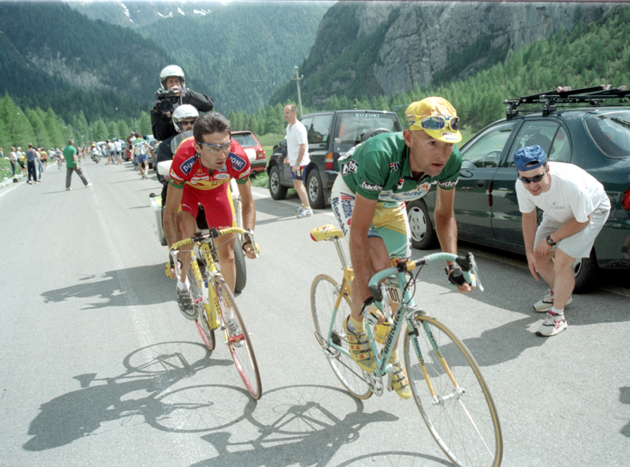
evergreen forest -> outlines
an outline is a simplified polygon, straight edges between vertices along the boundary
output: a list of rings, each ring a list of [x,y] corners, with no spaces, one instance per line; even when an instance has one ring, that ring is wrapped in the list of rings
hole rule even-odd
[[[617,7],[615,14],[604,16],[587,24],[577,26],[569,33],[557,33],[548,38],[528,45],[509,55],[507,59],[475,74],[464,80],[448,82],[425,88],[419,88],[391,98],[370,93],[370,86],[342,96],[331,95],[325,104],[314,105],[305,101],[303,112],[352,108],[355,98],[357,107],[381,110],[399,110],[414,101],[430,95],[441,95],[454,103],[466,131],[474,132],[505,115],[503,100],[553,89],[560,85],[576,88],[610,83],[615,87],[630,84],[630,29],[630,4]],[[30,142],[43,147],[62,146],[68,137],[74,137],[78,144],[115,137],[124,137],[132,130],[147,134],[151,133],[149,115],[141,110],[134,119],[109,117],[105,114],[91,119],[83,109],[77,108],[71,114],[53,111],[44,101],[17,99],[9,89],[0,100],[0,147],[25,146]],[[227,113],[235,130],[248,129],[259,135],[283,133],[285,124],[281,114],[285,103],[297,103],[293,97],[252,113],[231,110]],[[0,66],[6,54],[0,53]]]

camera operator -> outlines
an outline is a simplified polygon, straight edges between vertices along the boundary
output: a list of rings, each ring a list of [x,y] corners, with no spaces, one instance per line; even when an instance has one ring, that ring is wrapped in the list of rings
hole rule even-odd
[[[151,112],[151,119],[153,135],[157,140],[162,141],[177,134],[176,130],[171,119],[173,112],[179,105],[186,104],[194,106],[198,111],[207,112],[213,110],[214,104],[213,99],[205,95],[190,90],[185,88],[185,78],[183,70],[178,65],[169,65],[160,72],[160,88],[156,93],[157,102]]]

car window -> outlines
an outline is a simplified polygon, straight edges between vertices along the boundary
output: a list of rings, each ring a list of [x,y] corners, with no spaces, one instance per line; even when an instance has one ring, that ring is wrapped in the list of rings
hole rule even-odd
[[[514,155],[517,150],[521,148],[536,145],[540,145],[547,155],[549,155],[553,140],[560,126],[558,122],[553,120],[546,119],[544,120],[538,120],[528,121],[524,123],[519,132],[512,147],[505,166],[509,167],[513,166]]]
[[[496,124],[479,135],[462,149],[462,160],[473,164],[477,167],[497,167],[506,144],[517,122],[515,121],[509,121]]]
[[[257,146],[257,143],[255,139],[251,133],[242,133],[240,134],[233,134],[232,137],[244,148],[253,147]]]
[[[555,136],[549,155],[548,159],[552,161],[565,162],[571,162],[571,146],[568,135],[565,129],[561,126],[560,126]]]
[[[625,111],[611,112],[603,114],[591,115],[585,117],[584,122],[591,138],[604,155],[611,158],[621,158],[630,157],[630,111]]]
[[[328,140],[332,117],[332,115],[320,115],[309,118],[305,118],[302,122],[306,128],[308,136],[308,140],[309,144],[313,144],[326,143]]]
[[[351,113],[342,114],[337,122],[334,132],[336,142],[360,142],[363,136],[373,130],[382,128],[393,132],[398,130],[394,116],[390,114],[361,112]]]

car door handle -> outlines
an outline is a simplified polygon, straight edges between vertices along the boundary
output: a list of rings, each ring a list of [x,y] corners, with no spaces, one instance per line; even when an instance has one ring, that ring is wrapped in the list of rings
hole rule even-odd
[[[486,181],[482,180],[478,180],[476,183],[476,187],[480,189],[484,188],[486,185]]]

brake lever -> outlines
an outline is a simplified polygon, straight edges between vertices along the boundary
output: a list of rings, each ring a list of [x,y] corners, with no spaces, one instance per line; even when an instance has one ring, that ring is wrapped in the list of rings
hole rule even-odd
[[[249,229],[245,231],[244,235],[246,243],[251,247],[254,252],[256,258],[260,257],[259,256],[259,249],[256,244],[254,240],[254,232],[250,229]]]
[[[471,272],[475,277],[479,290],[483,292],[484,288],[480,280],[479,272],[476,261],[475,261],[473,253],[469,253],[471,265],[472,265],[471,270]]]

